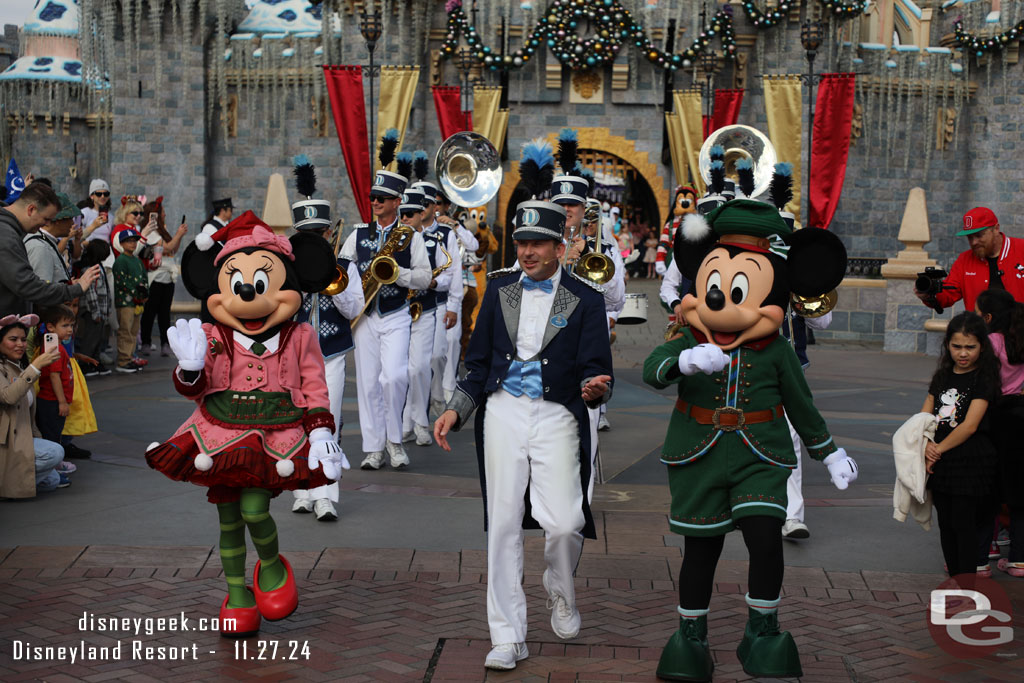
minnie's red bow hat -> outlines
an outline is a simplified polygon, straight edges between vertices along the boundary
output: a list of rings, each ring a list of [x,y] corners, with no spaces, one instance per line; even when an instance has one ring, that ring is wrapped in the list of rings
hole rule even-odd
[[[275,234],[272,229],[251,211],[247,210],[211,236],[212,241],[224,243],[224,247],[216,257],[214,263],[218,264],[226,258],[229,254],[248,247],[258,247],[270,250],[282,256],[294,261],[294,257],[290,241],[285,237]]]

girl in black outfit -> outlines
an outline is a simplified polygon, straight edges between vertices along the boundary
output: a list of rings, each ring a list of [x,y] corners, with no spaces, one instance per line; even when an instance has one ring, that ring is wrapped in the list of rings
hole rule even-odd
[[[953,317],[948,324],[938,368],[931,381],[922,412],[935,414],[937,419],[935,442],[926,446],[927,471],[930,475],[927,486],[931,491],[937,515],[941,544],[949,575],[975,574],[978,568],[977,561],[982,548],[987,549],[991,540],[991,527],[995,506],[996,451],[991,438],[987,407],[1000,396],[999,361],[991,346],[983,319],[975,313],[965,312]]]

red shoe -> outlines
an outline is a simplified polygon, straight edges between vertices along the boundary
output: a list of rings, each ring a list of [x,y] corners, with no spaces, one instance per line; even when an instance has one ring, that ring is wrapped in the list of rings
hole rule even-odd
[[[298,594],[293,572],[290,564],[283,555],[278,554],[286,572],[286,581],[282,586],[272,591],[264,592],[260,589],[259,578],[260,562],[258,561],[254,570],[254,577],[253,592],[260,614],[268,620],[273,621],[284,619],[294,612],[298,605]]]
[[[261,617],[258,607],[232,608],[227,607],[228,597],[225,597],[220,610],[219,619],[221,636],[229,638],[244,638],[254,636],[259,632]]]

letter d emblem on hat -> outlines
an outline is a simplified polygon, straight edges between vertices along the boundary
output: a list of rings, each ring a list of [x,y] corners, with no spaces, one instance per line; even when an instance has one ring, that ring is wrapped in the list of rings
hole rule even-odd
[[[563,194],[572,194],[574,189],[572,183],[568,182],[562,182],[559,187],[560,193]]]
[[[539,212],[535,209],[529,208],[523,210],[521,216],[521,222],[520,226],[523,227],[535,226],[539,223],[540,217]]]
[[[377,174],[375,177],[374,185],[383,185],[385,181],[384,178],[385,177],[381,174]]]

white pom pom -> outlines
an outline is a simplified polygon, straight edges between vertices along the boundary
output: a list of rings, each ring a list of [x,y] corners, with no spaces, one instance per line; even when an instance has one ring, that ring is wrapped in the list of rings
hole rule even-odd
[[[159,442],[152,442],[147,446],[146,451],[147,452],[148,452],[161,445],[160,444]]]
[[[275,466],[280,477],[288,477],[294,473],[294,463],[290,460],[278,460]]]
[[[207,471],[211,469],[213,464],[212,458],[208,455],[201,453],[194,458],[194,465],[198,471]]]
[[[202,251],[206,251],[213,247],[214,241],[210,235],[204,232],[196,236],[195,241],[196,246]]]
[[[699,242],[706,238],[711,231],[711,227],[701,214],[691,213],[684,216],[682,226],[682,232],[684,239],[690,242]]]

